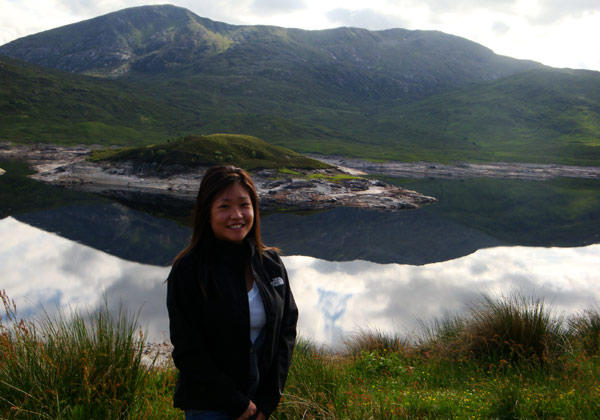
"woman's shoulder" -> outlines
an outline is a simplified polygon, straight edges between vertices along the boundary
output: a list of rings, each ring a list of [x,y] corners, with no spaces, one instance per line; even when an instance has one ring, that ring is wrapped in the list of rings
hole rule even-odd
[[[197,271],[199,260],[198,253],[194,250],[190,250],[179,257],[172,263],[171,273],[181,273],[192,272]]]
[[[270,247],[266,247],[262,252],[263,258],[267,257],[266,258],[275,262],[279,264],[282,264],[281,258],[278,249]]]
[[[285,267],[278,250],[276,249],[268,248],[262,251],[262,265],[267,271],[272,276],[281,276],[285,271]]]

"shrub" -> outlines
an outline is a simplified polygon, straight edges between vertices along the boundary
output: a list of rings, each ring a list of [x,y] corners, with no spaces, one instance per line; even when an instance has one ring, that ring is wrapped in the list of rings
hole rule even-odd
[[[127,417],[137,404],[147,371],[141,362],[144,340],[137,327],[137,317],[120,310],[116,316],[108,311],[107,306],[85,318],[77,313],[67,316],[60,314],[52,318],[48,315],[39,322],[29,322],[17,318],[15,306],[3,290],[0,294],[4,305],[6,315],[0,321],[0,418],[23,413],[35,418],[70,418],[74,419],[105,418],[117,419]]]
[[[421,352],[432,352],[439,356],[446,357],[454,354],[457,350],[457,346],[461,341],[463,337],[466,323],[466,319],[460,316],[448,314],[442,318],[436,319],[430,324],[421,321],[422,334],[418,342],[418,347]]]
[[[365,352],[402,352],[409,348],[409,341],[396,335],[390,335],[378,330],[360,330],[344,341],[345,346],[348,353],[355,355]]]
[[[569,329],[573,343],[576,347],[582,350],[589,355],[598,355],[600,348],[600,312],[597,310],[587,310],[582,313],[569,319]]]
[[[471,309],[470,318],[465,326],[464,339],[465,350],[475,359],[491,363],[506,362],[510,363],[530,361],[543,363],[556,356],[563,343],[562,323],[560,319],[554,317],[546,308],[542,300],[515,295],[509,297],[502,297],[495,300],[489,297],[484,297],[483,303]]]
[[[335,419],[335,409],[332,405],[338,400],[340,381],[334,360],[309,342],[300,339],[296,345],[284,395],[280,403],[276,419],[282,420],[303,418],[310,419]]]

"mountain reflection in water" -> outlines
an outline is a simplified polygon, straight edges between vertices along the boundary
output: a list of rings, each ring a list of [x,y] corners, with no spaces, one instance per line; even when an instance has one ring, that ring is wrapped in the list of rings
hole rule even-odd
[[[421,211],[407,211],[385,212],[352,208],[336,208],[310,214],[277,213],[264,216],[261,220],[262,237],[266,244],[278,247],[287,255],[303,255],[334,261],[345,261],[359,259],[381,263],[397,263],[417,265],[449,260],[470,254],[478,249],[505,244],[486,234],[433,214]],[[155,265],[169,265],[174,257],[188,242],[190,229],[171,220],[156,217],[117,203],[90,204],[66,206],[15,215],[18,220],[128,260]]]
[[[283,257],[300,311],[299,334],[319,344],[335,347],[341,345],[343,338],[362,328],[372,328],[414,337],[420,320],[430,322],[446,313],[460,312],[469,304],[481,299],[482,293],[497,295],[518,291],[529,296],[544,297],[557,312],[570,313],[595,306],[600,300],[600,284],[597,280],[597,270],[600,259],[600,244],[577,248],[498,247],[478,250],[470,255],[450,261],[417,266],[394,264],[379,264],[365,261],[333,262],[306,256]],[[121,301],[133,312],[141,307],[141,321],[151,341],[168,340],[164,281],[170,268],[130,262],[36,228],[9,217],[0,221],[0,285],[16,303],[19,315],[30,318],[43,315],[43,308],[51,312],[59,308],[77,308],[90,311],[102,304],[105,296],[110,307],[116,309]]]

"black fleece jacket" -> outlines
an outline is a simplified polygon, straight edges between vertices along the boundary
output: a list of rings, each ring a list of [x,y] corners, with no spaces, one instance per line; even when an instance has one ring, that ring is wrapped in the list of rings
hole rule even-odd
[[[269,250],[259,255],[252,241],[246,240],[241,246],[217,240],[210,261],[203,261],[197,251],[192,251],[178,260],[173,266],[167,281],[167,306],[169,315],[170,337],[174,347],[173,359],[179,373],[174,396],[174,406],[183,409],[204,409],[225,411],[237,419],[246,409],[250,400],[246,394],[249,378],[250,327],[249,310],[244,270],[245,264],[249,260],[253,275],[261,296],[266,314],[265,337],[259,356],[260,383],[253,400],[257,407],[268,418],[275,409],[281,397],[290,363],[295,340],[298,311],[290,288],[286,270],[278,254]],[[210,272],[215,280],[213,288],[208,278]]]

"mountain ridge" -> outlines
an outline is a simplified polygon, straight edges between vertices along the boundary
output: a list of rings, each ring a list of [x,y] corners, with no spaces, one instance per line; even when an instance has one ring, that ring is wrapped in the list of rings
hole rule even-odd
[[[389,99],[391,95],[411,99],[478,81],[492,80],[527,69],[542,66],[538,63],[498,56],[487,48],[466,39],[433,31],[413,31],[402,29],[379,31],[345,27],[313,31],[272,26],[231,25],[198,16],[186,9],[169,5],[129,8],[13,41],[0,47],[1,54],[42,66],[60,70],[97,76],[121,77],[170,72],[201,71],[208,74],[221,74],[225,68],[229,74],[252,75],[276,81],[303,72],[302,78],[307,78],[324,89],[340,87],[344,90],[355,90],[363,96],[369,91],[381,91],[375,99]]]
[[[197,16],[186,9],[167,5],[130,8],[17,40],[0,47],[0,54],[10,53],[39,65],[95,76],[84,80],[52,69],[45,80],[40,67],[36,77],[26,65],[10,73],[5,70],[17,61],[0,69],[7,86],[0,88],[0,139],[30,141],[60,138],[67,142],[143,145],[189,134],[203,135],[221,132],[249,135],[304,153],[340,154],[375,159],[453,161],[515,161],[593,165],[600,159],[600,81],[598,72],[571,71],[547,67],[535,62],[496,55],[486,47],[456,36],[434,31],[410,31],[402,28],[378,31],[346,27],[316,31],[270,26],[230,25]],[[59,110],[63,99],[70,114]],[[87,95],[73,94],[79,89]]]

